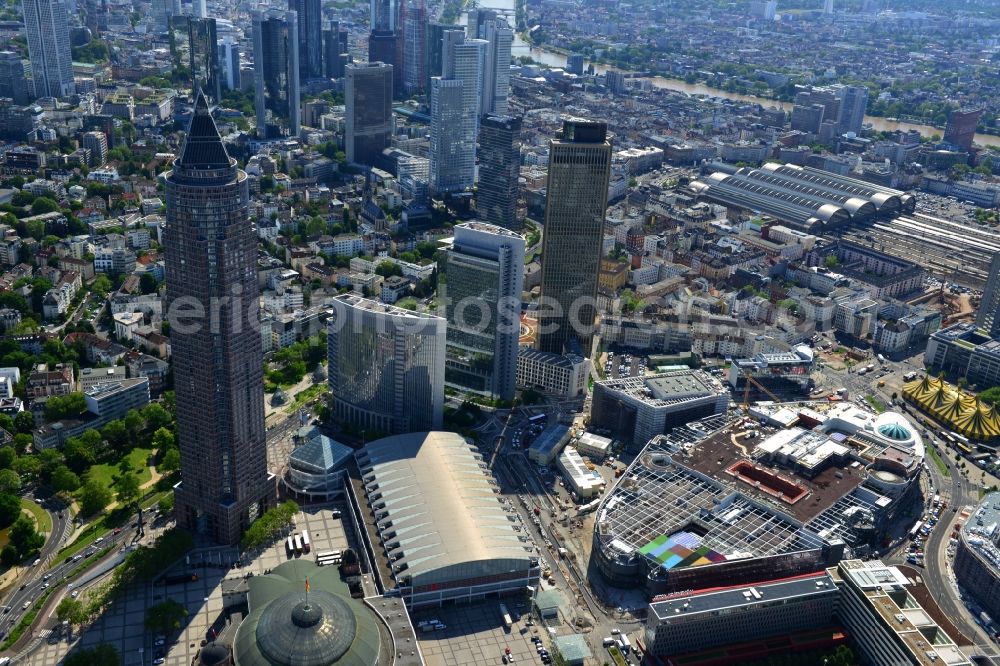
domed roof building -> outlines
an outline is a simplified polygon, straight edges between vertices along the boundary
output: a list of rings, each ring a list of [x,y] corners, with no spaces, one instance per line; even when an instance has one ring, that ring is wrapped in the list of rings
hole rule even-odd
[[[198,666],[232,666],[232,661],[230,649],[221,643],[211,642],[201,649],[198,655]]]
[[[249,578],[249,614],[240,626],[234,643],[233,656],[235,666],[374,666],[391,661],[391,650],[382,646],[389,643],[389,638],[376,615],[362,601],[351,598],[347,584],[341,579],[335,567],[319,567],[310,561],[293,560],[280,564],[267,575]]]

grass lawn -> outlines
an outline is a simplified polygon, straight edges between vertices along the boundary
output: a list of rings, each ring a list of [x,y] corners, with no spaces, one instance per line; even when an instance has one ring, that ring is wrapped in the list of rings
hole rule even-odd
[[[148,482],[151,478],[151,474],[147,464],[148,458],[152,453],[152,449],[141,448],[137,448],[128,453],[128,458],[132,467],[138,471],[140,485]],[[118,471],[117,464],[113,465],[109,464],[100,464],[92,466],[86,473],[84,481],[95,479],[103,485],[110,487],[113,482],[113,478]]]
[[[29,511],[34,518],[36,524],[36,528],[39,532],[48,533],[52,532],[52,522],[50,517],[46,511],[39,505],[33,501],[22,497],[21,502],[22,509]]]
[[[926,446],[925,448],[939,470],[944,476],[949,477],[950,475],[950,471],[947,466],[933,446]]]
[[[886,407],[883,403],[872,395],[870,394],[865,396],[865,399],[875,412],[880,414],[885,411]]]
[[[303,406],[308,402],[326,393],[329,389],[329,385],[324,382],[321,384],[317,384],[305,389],[297,394],[288,411],[294,411]]]

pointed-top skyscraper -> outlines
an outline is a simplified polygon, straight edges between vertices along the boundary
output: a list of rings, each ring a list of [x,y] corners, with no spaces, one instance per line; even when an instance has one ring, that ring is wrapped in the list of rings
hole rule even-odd
[[[256,318],[259,293],[256,277],[257,238],[249,217],[248,177],[227,154],[204,95],[199,92],[185,144],[171,171],[165,174],[167,210],[164,232],[168,315],[175,377],[177,440],[181,455],[181,481],[175,492],[177,525],[223,543],[236,543],[246,528],[271,503],[275,489],[268,483],[263,406],[262,348]]]

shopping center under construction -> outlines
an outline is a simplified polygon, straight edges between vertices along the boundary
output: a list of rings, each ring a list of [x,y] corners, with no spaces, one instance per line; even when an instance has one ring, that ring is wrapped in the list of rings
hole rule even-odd
[[[597,509],[591,557],[609,583],[624,587],[643,587],[650,595],[805,573],[833,565],[844,557],[863,556],[884,537],[880,530],[914,495],[924,452],[919,433],[900,413],[888,412],[877,415],[851,403],[800,403],[753,406],[745,413],[734,409],[693,422],[651,439]]]

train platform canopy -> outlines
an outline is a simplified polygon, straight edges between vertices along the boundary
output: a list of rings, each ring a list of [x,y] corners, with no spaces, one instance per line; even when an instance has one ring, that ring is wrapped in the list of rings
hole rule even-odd
[[[994,405],[988,405],[982,402],[974,394],[964,392],[940,378],[925,377],[906,383],[903,387],[903,397],[948,427],[953,431],[971,440],[980,441],[989,441],[1000,437],[1000,413]]]

